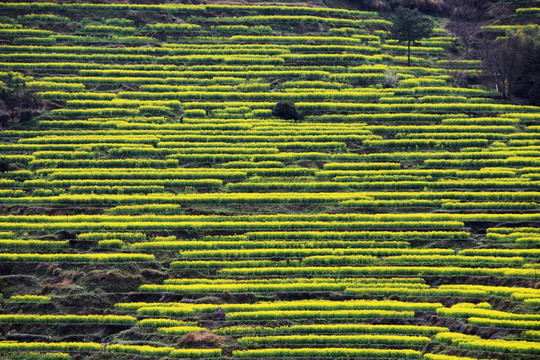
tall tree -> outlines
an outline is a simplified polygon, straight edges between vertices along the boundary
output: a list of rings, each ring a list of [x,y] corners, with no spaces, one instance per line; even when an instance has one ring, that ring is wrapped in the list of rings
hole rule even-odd
[[[31,120],[35,110],[42,108],[43,104],[26,85],[27,78],[22,74],[14,72],[9,72],[0,74],[0,127],[10,122],[20,121],[25,122]]]
[[[7,110],[12,121],[15,121],[17,116],[24,107],[26,95],[26,79],[20,73],[8,72],[2,78],[0,82],[0,104],[2,104],[4,109]]]
[[[421,39],[430,37],[433,31],[433,22],[429,19],[425,17],[417,10],[413,10],[402,7],[398,7],[395,11],[393,18],[393,24],[391,27],[391,33],[393,38],[401,42],[406,42],[408,45],[408,66],[410,66],[410,49],[412,44]]]
[[[514,32],[510,32],[506,36],[498,38],[492,41],[487,41],[483,46],[482,57],[483,65],[486,75],[491,78],[491,82],[497,91],[501,93],[505,99],[512,99],[512,96],[518,94],[523,97],[529,96],[532,104],[538,103],[537,95],[539,90],[537,84],[540,77],[540,30],[534,26],[525,26]]]

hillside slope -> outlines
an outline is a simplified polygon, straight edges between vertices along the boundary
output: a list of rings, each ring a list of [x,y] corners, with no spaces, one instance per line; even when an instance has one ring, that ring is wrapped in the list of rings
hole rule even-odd
[[[448,49],[456,42],[441,28],[412,48],[412,66],[407,66],[406,46],[389,38],[390,22],[375,12],[287,5],[26,3],[0,3],[0,79],[6,106],[0,117],[7,124],[0,133],[0,291],[3,295],[0,317],[0,359],[124,359],[193,358],[259,359],[282,358],[323,359],[427,359],[431,360],[508,359],[533,360],[540,352],[540,292],[538,288],[540,171],[540,107],[514,105],[482,86],[458,87],[462,77],[477,78],[479,62],[449,60]],[[287,102],[290,116],[274,116],[277,102]]]

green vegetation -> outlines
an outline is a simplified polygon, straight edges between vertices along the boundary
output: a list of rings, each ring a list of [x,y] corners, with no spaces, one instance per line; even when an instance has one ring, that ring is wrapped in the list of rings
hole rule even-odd
[[[531,360],[540,354],[540,290],[538,284],[540,249],[540,109],[537,103],[538,6],[526,2],[381,0],[355,3],[359,9],[320,8],[311,3],[231,3],[185,4],[178,2],[0,2],[0,306],[0,359],[338,359]]]

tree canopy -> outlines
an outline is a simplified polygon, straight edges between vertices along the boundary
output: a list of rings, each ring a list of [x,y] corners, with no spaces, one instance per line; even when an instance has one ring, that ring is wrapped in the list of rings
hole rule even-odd
[[[298,111],[294,103],[286,101],[279,101],[274,107],[272,111],[273,115],[284,119],[297,121],[301,119],[301,115]]]
[[[392,18],[393,24],[391,28],[391,33],[393,38],[401,42],[407,42],[408,46],[408,64],[410,67],[410,50],[411,44],[421,39],[430,37],[433,31],[433,23],[430,19],[425,17],[416,9],[412,10],[404,7],[398,7],[395,11],[393,19]]]

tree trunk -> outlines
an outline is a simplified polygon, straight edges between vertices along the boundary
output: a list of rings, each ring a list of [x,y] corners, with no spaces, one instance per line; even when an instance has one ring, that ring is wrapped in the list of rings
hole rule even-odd
[[[410,50],[411,44],[411,40],[409,40],[408,43],[408,65],[410,68],[411,64],[411,48]]]

